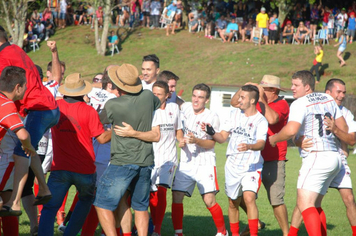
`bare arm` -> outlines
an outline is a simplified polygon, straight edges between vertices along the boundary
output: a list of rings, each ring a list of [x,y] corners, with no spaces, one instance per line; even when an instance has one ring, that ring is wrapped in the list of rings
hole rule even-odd
[[[52,80],[54,80],[59,84],[61,84],[62,76],[61,69],[61,65],[59,59],[58,52],[55,41],[47,41],[47,45],[50,49],[52,53],[52,72],[51,70],[52,76]]]
[[[300,123],[293,121],[289,121],[286,126],[284,126],[282,130],[278,133],[274,135],[269,137],[269,141],[272,147],[273,147],[277,144],[276,143],[288,140],[294,137],[297,133],[301,125]]]
[[[213,136],[213,138],[216,142],[220,143],[220,144],[225,142],[229,136],[229,133],[223,130],[219,133],[215,133]]]
[[[101,144],[103,144],[109,142],[111,140],[112,130],[107,130],[103,132],[103,133],[96,137],[97,141]]]
[[[185,142],[188,144],[195,144],[205,149],[210,149],[214,148],[215,144],[215,140],[203,139],[196,138],[193,133],[189,133],[187,137],[185,137]]]
[[[258,141],[254,144],[249,144],[243,143],[239,144],[237,149],[241,152],[249,150],[256,151],[263,150],[265,145],[265,141],[263,140],[256,140]]]
[[[239,108],[240,103],[238,102],[240,101],[238,101],[240,97],[241,89],[239,89],[234,95],[232,98],[230,103],[231,105],[232,106],[236,108]]]
[[[327,127],[326,130],[330,130],[334,135],[347,144],[352,146],[356,144],[356,138],[355,133],[349,133],[344,131],[337,127],[336,123],[335,125],[335,121],[332,116],[330,120],[328,117],[325,117],[324,119],[324,123]]]
[[[179,144],[178,144],[180,148],[184,147],[185,145],[184,135],[182,129],[180,129],[176,131],[176,138]]]
[[[128,123],[123,122],[123,128],[122,126],[118,126],[116,125],[114,129],[116,135],[123,137],[131,137],[136,138],[143,141],[148,142],[158,142],[160,139],[160,130],[159,126],[152,127],[151,131],[143,132],[134,130],[131,125],[127,124]]]
[[[18,138],[22,144],[22,148],[28,157],[29,156],[34,156],[36,155],[36,151],[34,147],[32,146],[30,136],[26,129],[24,128],[20,128],[16,133],[16,134]]]

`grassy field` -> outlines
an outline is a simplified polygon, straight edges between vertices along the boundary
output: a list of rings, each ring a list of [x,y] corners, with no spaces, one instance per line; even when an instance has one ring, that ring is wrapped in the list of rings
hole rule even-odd
[[[170,70],[176,73],[181,79],[178,84],[178,90],[185,90],[182,98],[189,99],[192,86],[201,82],[212,84],[243,84],[249,81],[259,82],[264,74],[273,74],[282,77],[282,87],[289,88],[291,75],[297,70],[310,69],[314,58],[312,45],[280,45],[259,47],[249,43],[224,44],[219,40],[211,40],[204,38],[204,33],[190,34],[186,31],[180,31],[174,36],[166,37],[162,30],[138,29],[129,33],[128,37],[120,44],[120,54],[104,57],[97,55],[93,44],[94,34],[87,26],[77,26],[58,31],[52,39],[57,41],[60,57],[67,65],[66,75],[79,71],[85,79],[91,79],[97,72],[102,72],[107,65],[114,64],[130,63],[140,68],[143,55],[154,53],[158,55],[161,61],[161,70]],[[209,212],[205,207],[196,189],[193,197],[184,199],[184,235],[193,236],[215,235],[215,228]],[[333,77],[341,78],[347,82],[348,93],[355,94],[356,90],[356,85],[353,81],[355,76],[354,68],[356,47],[355,43],[347,46],[346,54],[348,66],[340,68],[336,56],[336,48],[330,45],[325,46],[325,54],[323,62],[324,73],[321,83],[317,86],[317,90],[323,90],[326,81]],[[337,191],[331,189],[324,200],[323,205],[327,218],[328,233],[332,236],[351,235],[351,230],[345,212],[345,208]],[[286,188],[286,195],[285,199],[290,219],[296,200],[296,183],[301,161],[295,148],[288,148],[288,154]],[[281,235],[278,224],[274,217],[266,196],[265,188],[261,187],[259,194],[258,205],[260,213],[260,219],[266,223],[266,229],[260,232],[260,235],[272,236]],[[218,177],[221,192],[217,195],[217,199],[223,210],[227,227],[229,228],[227,215],[228,203],[224,190],[224,169],[226,144],[216,146]],[[29,53],[30,57],[45,70],[47,64],[51,59],[51,55],[45,43],[41,43],[41,47],[39,51]],[[174,234],[171,219],[170,204],[168,204],[166,216],[163,223],[162,232],[164,236]],[[29,224],[26,214],[20,216],[20,235],[29,235]],[[349,162],[351,169],[356,169],[356,155],[350,155]],[[75,191],[72,187],[67,204],[68,211]],[[241,229],[247,222],[244,212],[241,216]],[[307,235],[303,226],[299,235]],[[171,197],[169,193],[167,203],[171,202]],[[352,181],[356,181],[355,175]],[[100,235],[99,230],[96,235]]]
[[[215,235],[215,227],[213,221],[209,212],[206,208],[201,198],[197,189],[195,189],[193,196],[184,200],[184,219],[183,221],[184,235],[189,236],[204,236]],[[347,219],[344,206],[337,190],[330,189],[324,199],[322,206],[324,209],[327,219],[327,223],[328,235],[332,236],[353,235]],[[292,212],[296,202],[296,185],[298,173],[301,163],[298,153],[297,148],[289,148],[287,155],[288,161],[286,167],[286,193],[285,200],[288,210],[290,222]],[[273,236],[282,235],[277,222],[273,214],[272,209],[268,201],[265,189],[261,187],[259,193],[259,197],[257,201],[260,217],[260,219],[266,223],[266,228],[259,233],[263,236]],[[216,144],[217,169],[220,191],[217,195],[217,202],[221,205],[225,218],[226,227],[229,228],[228,218],[227,214],[228,208],[228,199],[224,192],[224,167],[225,161],[226,143],[221,145]],[[165,218],[163,222],[162,231],[162,236],[174,235],[173,226],[171,220],[171,194],[168,190],[167,208]],[[20,236],[29,235],[29,222],[25,213],[20,218]],[[356,155],[351,155],[348,159],[349,165],[352,170],[356,169]],[[240,228],[243,228],[247,223],[247,219],[246,214],[242,212],[240,215]],[[69,209],[74,195],[74,189],[72,188],[69,195],[66,207],[66,212]],[[303,236],[307,235],[303,225],[298,235]],[[98,228],[95,235],[100,235],[101,230]],[[352,179],[355,184],[356,177],[352,174]],[[54,235],[61,235],[56,230]]]

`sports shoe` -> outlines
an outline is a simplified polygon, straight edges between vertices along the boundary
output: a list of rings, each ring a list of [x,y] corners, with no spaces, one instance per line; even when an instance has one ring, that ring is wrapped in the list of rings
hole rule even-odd
[[[62,224],[58,226],[58,231],[62,234],[64,234],[66,227],[67,226],[63,225],[63,222]]]
[[[226,229],[226,234],[225,235],[222,233],[221,232],[216,234],[216,236],[229,236],[229,234],[227,230]]]
[[[46,42],[49,38],[50,37],[46,36],[45,40]]]

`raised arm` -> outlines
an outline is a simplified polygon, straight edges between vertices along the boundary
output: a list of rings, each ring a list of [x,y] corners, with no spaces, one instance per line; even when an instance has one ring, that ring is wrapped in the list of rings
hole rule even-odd
[[[52,80],[54,80],[59,84],[61,84],[62,76],[61,69],[61,65],[59,59],[58,52],[55,41],[47,41],[47,45],[50,49],[52,53],[52,72],[51,70],[52,76]]]

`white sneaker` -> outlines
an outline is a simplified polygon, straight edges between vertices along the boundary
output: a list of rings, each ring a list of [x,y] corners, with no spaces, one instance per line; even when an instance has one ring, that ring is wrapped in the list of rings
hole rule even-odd
[[[67,226],[63,225],[63,222],[62,224],[58,226],[58,231],[62,234],[64,234],[66,227]]]
[[[225,235],[221,233],[217,233],[216,236],[229,236],[229,234],[227,230],[226,229],[226,234]]]
[[[46,42],[49,38],[48,35],[45,39]]]

